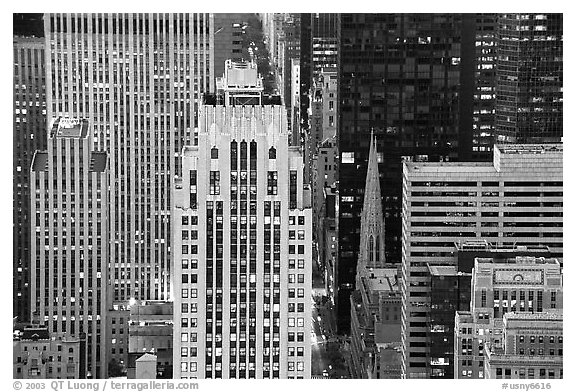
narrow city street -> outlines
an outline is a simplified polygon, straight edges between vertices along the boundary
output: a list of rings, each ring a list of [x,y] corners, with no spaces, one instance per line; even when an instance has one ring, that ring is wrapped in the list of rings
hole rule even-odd
[[[312,313],[313,329],[311,338],[312,344],[312,375],[316,377],[333,378],[349,378],[350,376],[343,354],[344,339],[336,335],[336,324],[332,308],[332,304],[326,294],[321,266],[319,262],[317,248],[314,242],[313,249],[313,299],[313,309]]]

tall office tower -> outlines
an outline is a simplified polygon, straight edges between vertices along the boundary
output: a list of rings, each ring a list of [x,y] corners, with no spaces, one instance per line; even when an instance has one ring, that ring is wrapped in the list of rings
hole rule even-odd
[[[484,357],[485,363],[485,378],[492,379],[563,379],[563,316],[561,312],[547,312],[538,314],[526,313],[509,313],[504,316],[503,337],[502,347],[494,347],[490,345],[486,345]]]
[[[199,145],[184,148],[183,177],[176,181],[175,202],[173,209],[175,282],[174,325],[174,378],[309,378],[311,374],[311,357],[312,219],[309,188],[303,184],[303,159],[299,149],[289,147],[285,108],[281,104],[267,105],[259,98],[254,103],[253,96],[260,95],[262,82],[254,64],[239,64],[228,62],[222,84],[226,97],[224,105],[203,105],[200,112]]]
[[[30,205],[30,166],[35,151],[46,149],[46,107],[44,39],[28,36],[15,36],[13,40],[14,82],[13,148],[13,304],[13,317],[18,317],[18,321],[30,321],[30,240],[31,236]]]
[[[48,116],[87,116],[92,126],[94,146],[109,153],[109,188],[110,211],[109,218],[112,300],[126,302],[131,298],[150,300],[167,300],[170,296],[170,265],[171,243],[170,210],[172,202],[172,176],[177,173],[182,147],[196,142],[197,110],[203,92],[214,91],[213,17],[208,14],[46,14],[45,19],[47,59]]]
[[[106,153],[93,150],[89,121],[85,119],[56,118],[49,130],[46,151],[36,151],[32,162],[30,179],[31,195],[32,238],[31,243],[31,314],[47,325],[50,334],[63,334],[86,339],[85,368],[80,370],[80,378],[106,378],[106,319],[108,287],[108,251],[109,247],[107,226],[109,206],[107,197],[108,181],[108,158]]]
[[[428,265],[454,265],[455,243],[477,239],[485,239],[497,246],[549,246],[552,257],[562,257],[562,145],[500,145],[495,146],[493,163],[482,162],[468,163],[433,163],[405,162],[403,180],[403,229],[402,280],[403,284],[402,325],[403,378],[430,378],[430,365],[427,356],[428,345],[427,325],[430,309]]]
[[[498,49],[496,99],[496,125],[498,142],[516,142],[520,143],[559,142],[563,135],[563,117],[562,113],[563,97],[563,14],[500,14],[498,18],[497,43]]]
[[[454,379],[454,368],[453,364],[454,356],[454,319],[456,310],[469,309],[470,297],[470,288],[471,274],[459,271],[458,266],[443,266],[427,264],[427,274],[430,290],[429,296],[430,300],[430,310],[428,318],[429,322],[427,342],[428,351],[427,352],[430,368],[429,374],[430,378],[437,378]]]
[[[475,27],[473,29],[475,45],[473,49],[475,54],[471,56],[463,56],[462,62],[472,62],[473,68],[473,76],[462,81],[462,83],[473,83],[472,110],[472,116],[467,116],[466,120],[471,121],[472,133],[463,135],[473,138],[470,145],[463,145],[461,149],[464,153],[459,160],[488,161],[492,159],[493,146],[495,142],[496,65],[498,56],[497,51],[497,40],[496,36],[497,14],[465,14],[464,18],[469,23],[473,23]]]
[[[331,13],[316,13],[311,15],[311,74],[312,80],[320,75],[322,68],[336,68],[338,65],[337,52],[338,54],[338,20],[339,14]]]
[[[378,137],[381,180],[386,229],[386,257],[389,262],[401,262],[401,214],[402,179],[401,156],[411,156],[434,161],[457,158],[462,118],[459,114],[459,97],[470,93],[463,91],[461,64],[465,43],[460,41],[465,29],[473,28],[463,23],[460,14],[341,14],[340,18],[339,57],[339,151],[341,155],[340,178],[339,289],[338,310],[339,330],[348,330],[349,310],[348,294],[354,289],[356,257],[359,247],[360,214],[363,200],[364,180],[363,174],[367,166],[369,140],[371,131]],[[474,46],[474,39],[465,42]]]
[[[243,58],[243,27],[247,21],[249,15],[244,13],[214,13],[214,71],[212,75],[222,75],[224,72],[224,65],[227,59],[231,59],[234,61],[241,61]]]
[[[287,111],[287,115],[291,117],[290,123],[295,126],[289,129],[290,133],[289,142],[290,146],[301,146],[300,122],[301,115],[300,110],[300,67],[300,61],[297,57],[290,60],[290,97],[289,102],[291,107]],[[288,102],[284,103],[288,105]]]
[[[299,113],[300,77],[299,73],[300,65],[300,37],[301,33],[300,28],[300,14],[289,14],[282,24],[282,29],[280,37],[278,39],[279,49],[278,47],[279,56],[278,67],[283,69],[283,88],[282,92],[284,99],[284,103],[287,109],[289,129],[295,136],[290,144],[295,145],[299,144],[299,119],[295,122],[295,114]],[[294,75],[294,65],[297,64],[298,72],[298,76]],[[294,86],[297,86],[297,94],[294,90]],[[295,84],[296,76],[298,80]],[[297,109],[293,108],[298,105]]]
[[[316,174],[313,168],[314,160],[318,160],[318,166],[317,170],[320,170],[323,164],[326,165],[325,171],[331,175],[335,175],[337,171],[337,162],[327,161],[327,157],[321,157],[320,149],[332,144],[336,153],[337,141],[337,71],[335,68],[326,68],[321,70],[320,75],[314,79],[310,105],[310,127],[308,133],[304,136],[305,144],[305,160],[307,177],[311,183],[317,184],[313,179]],[[314,196],[317,190],[321,193],[323,188],[327,185],[321,185],[318,189],[313,189]],[[318,184],[323,184],[325,179],[323,175],[319,177]],[[333,180],[326,183],[331,185]]]
[[[307,13],[302,13],[300,16],[300,96],[300,132],[302,136],[307,135],[310,127],[309,112],[311,96],[310,95],[312,87],[312,75],[311,71],[312,61],[312,27],[311,14]]]
[[[472,275],[470,311],[460,311],[456,313],[454,335],[454,378],[491,378],[487,373],[487,356],[491,351],[497,358],[505,348],[505,354],[527,355],[554,356],[562,353],[548,351],[548,337],[543,341],[542,332],[530,331],[516,346],[517,352],[511,353],[515,348],[510,346],[506,334],[506,318],[519,320],[524,319],[523,329],[529,330],[534,327],[529,320],[536,320],[546,318],[546,312],[562,312],[563,302],[562,273],[558,259],[528,256],[518,256],[514,258],[493,259],[489,258],[476,258]],[[531,357],[532,362],[539,362],[545,359]],[[518,379],[518,374],[506,374]]]

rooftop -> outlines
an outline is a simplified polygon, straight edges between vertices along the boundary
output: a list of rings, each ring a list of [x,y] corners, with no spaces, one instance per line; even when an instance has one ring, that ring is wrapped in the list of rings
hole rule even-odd
[[[17,335],[15,330],[14,338],[17,340],[30,340],[34,341],[39,340],[49,340],[50,336],[47,327],[41,326],[31,326],[23,328],[25,330],[20,330]]]
[[[490,243],[482,239],[477,240],[470,240],[463,243],[455,242],[455,247],[458,252],[476,252],[480,250],[483,250],[487,252],[502,253],[529,252],[534,253],[550,254],[549,247],[542,245],[503,245],[496,243]]]
[[[475,263],[480,264],[480,263],[487,264],[539,264],[560,265],[558,259],[554,258],[550,258],[530,256],[515,256],[517,257],[503,258],[482,258],[480,257],[475,259]]]
[[[553,144],[497,144],[495,147],[503,154],[540,154],[554,152],[563,152],[563,144],[559,143],[555,143]]]
[[[234,62],[228,59],[225,64],[225,72],[222,78],[218,78],[217,82],[219,89],[255,89],[259,91],[263,90],[262,78],[258,74],[257,65],[253,62]]]
[[[84,138],[88,136],[88,131],[89,123],[87,119],[69,118],[59,117],[54,121],[50,135],[50,137],[63,138]]]
[[[399,271],[395,268],[372,268],[365,271],[367,272],[362,279],[363,283],[367,290],[371,292],[378,291],[398,291],[399,289],[397,276]]]
[[[40,151],[36,151],[33,158],[31,166],[31,170],[34,171],[46,171],[47,169],[48,157],[48,153],[46,152]]]
[[[91,166],[90,170],[93,172],[101,172],[105,171],[107,163],[107,154],[106,152],[102,152],[96,151],[98,152],[92,152],[91,155]]]
[[[509,312],[504,315],[504,321],[511,321],[515,320],[522,321],[530,321],[534,320],[543,321],[563,321],[563,312],[560,310],[556,311],[550,311],[539,313],[521,313]]]
[[[459,274],[458,270],[457,270],[456,266],[439,266],[427,264],[428,270],[429,268],[429,273],[433,276],[458,276]]]

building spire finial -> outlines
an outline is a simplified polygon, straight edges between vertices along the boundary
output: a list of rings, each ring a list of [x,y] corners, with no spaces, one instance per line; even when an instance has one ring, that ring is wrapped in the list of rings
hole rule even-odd
[[[382,268],[385,262],[384,243],[385,228],[380,185],[380,180],[378,164],[377,144],[373,129],[371,129],[370,145],[365,187],[363,208],[361,216],[360,244],[360,248],[357,271],[359,277],[363,270],[369,268]]]

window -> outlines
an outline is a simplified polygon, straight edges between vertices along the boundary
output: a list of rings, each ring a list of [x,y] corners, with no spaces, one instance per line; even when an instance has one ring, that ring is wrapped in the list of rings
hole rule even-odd
[[[218,159],[218,149],[215,147],[214,146],[211,150],[211,159]]]
[[[278,191],[277,180],[278,182],[278,175],[277,171],[268,171],[267,182],[267,194],[270,195],[277,195]]]
[[[342,152],[341,161],[342,164],[354,163],[354,152]]]
[[[269,159],[276,159],[276,149],[273,147],[272,146],[269,150]]]
[[[292,209],[296,209],[297,207],[297,171],[293,170],[291,170],[289,174],[289,208]]]
[[[210,195],[220,195],[220,172],[218,171],[210,171]]]

